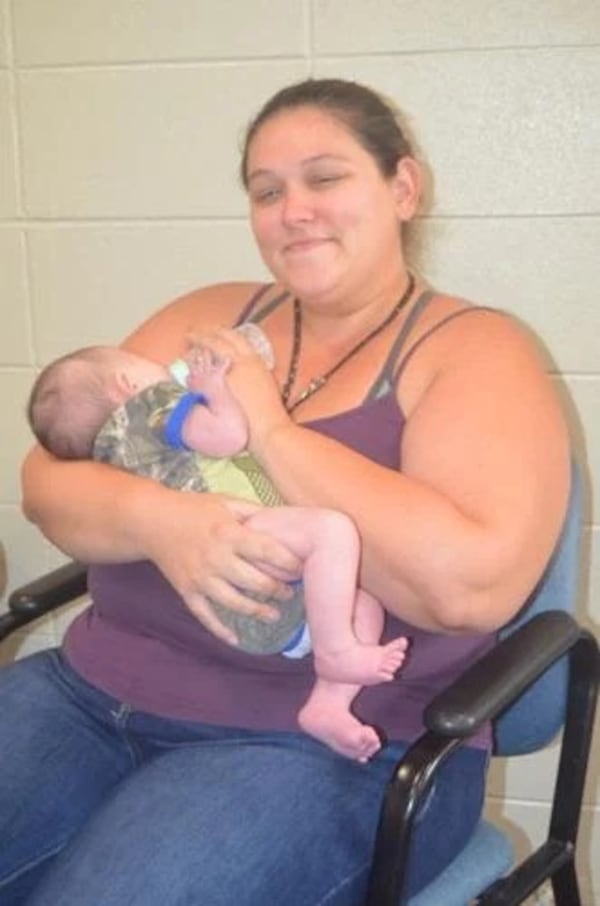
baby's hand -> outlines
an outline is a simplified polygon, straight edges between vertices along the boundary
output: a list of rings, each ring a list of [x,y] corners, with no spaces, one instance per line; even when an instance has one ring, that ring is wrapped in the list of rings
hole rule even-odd
[[[224,383],[224,376],[231,366],[231,358],[224,356],[220,356],[208,346],[195,344],[191,349],[187,357],[189,368],[189,374],[187,380],[187,387],[194,392],[207,392],[216,387],[222,387]]]
[[[290,419],[281,400],[279,388],[272,371],[249,341],[237,331],[229,329],[218,329],[211,334],[201,338],[202,343],[210,347],[218,358],[226,358],[232,365],[226,376],[226,383],[241,406],[247,417],[249,430],[249,449],[254,450],[254,441],[258,439],[258,435],[268,434],[276,426],[289,423]]]

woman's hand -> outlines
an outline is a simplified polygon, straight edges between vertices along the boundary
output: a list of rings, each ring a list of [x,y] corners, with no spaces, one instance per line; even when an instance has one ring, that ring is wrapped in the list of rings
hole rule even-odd
[[[87,563],[123,563],[148,559],[155,564],[192,612],[207,628],[226,641],[234,641],[230,632],[217,621],[207,601],[209,597],[225,607],[266,620],[277,616],[273,609],[246,596],[241,589],[285,600],[290,596],[288,585],[266,573],[265,568],[283,576],[300,571],[301,565],[288,549],[271,537],[252,530],[244,523],[259,507],[246,501],[170,489],[152,479],[139,477],[108,465],[92,462],[61,462],[36,446],[27,457],[23,466],[24,512],[49,539],[71,557]]]
[[[218,620],[211,605],[212,600],[231,610],[267,621],[279,618],[276,610],[245,595],[243,590],[284,600],[292,596],[288,585],[264,571],[263,565],[285,573],[298,573],[302,566],[292,553],[272,537],[249,529],[244,523],[259,507],[245,501],[208,494],[200,495],[169,491],[161,502],[160,519],[149,526],[145,545],[148,556],[178,593],[192,613],[215,635],[231,645],[237,642],[235,635]]]

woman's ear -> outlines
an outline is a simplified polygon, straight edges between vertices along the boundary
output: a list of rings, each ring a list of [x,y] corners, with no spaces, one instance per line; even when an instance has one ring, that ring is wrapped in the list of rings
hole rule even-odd
[[[418,211],[423,189],[423,173],[420,165],[413,157],[405,156],[398,161],[395,174],[392,179],[399,221],[403,222],[410,221]]]

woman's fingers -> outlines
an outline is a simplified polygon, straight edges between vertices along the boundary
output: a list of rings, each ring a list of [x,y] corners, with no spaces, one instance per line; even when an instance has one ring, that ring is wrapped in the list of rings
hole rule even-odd
[[[261,593],[268,592],[274,587],[265,580],[267,587],[255,587],[260,575],[268,577],[270,567],[277,573],[276,578],[289,575],[290,579],[298,578],[302,570],[302,561],[284,544],[272,535],[252,529],[252,510],[248,520],[242,523],[232,520],[215,527],[214,539],[216,544],[221,543],[222,555],[227,558],[232,553],[236,570],[235,575],[229,577],[238,584],[241,580],[250,579],[250,589]],[[231,500],[226,500],[227,509],[236,510],[236,503]],[[239,569],[245,562],[250,569],[240,576]],[[245,502],[239,501],[242,512]]]
[[[170,498],[172,508],[163,510],[161,522],[154,529],[149,552],[153,560],[183,599],[190,610],[216,636],[231,644],[236,644],[231,631],[221,624],[211,607],[211,601],[237,612],[267,621],[277,619],[280,613],[267,602],[271,598],[284,601],[293,596],[286,579],[300,576],[302,564],[287,548],[273,537],[253,530],[251,525],[254,508],[251,504],[247,519],[233,513],[235,506],[216,496],[176,493]],[[253,596],[259,596],[261,600],[254,600]]]
[[[190,594],[186,599],[186,603],[190,611],[211,633],[224,642],[234,646],[238,644],[238,639],[234,632],[223,624],[217,617],[209,602],[203,595],[197,594]]]
[[[210,361],[214,361],[214,357],[220,360],[227,358],[231,358],[246,352],[252,351],[248,344],[243,339],[241,345],[231,341],[231,337],[222,335],[220,331],[210,333],[194,335],[192,349],[197,350],[196,355],[203,355],[208,357]]]
[[[289,574],[291,578],[298,578],[302,570],[302,561],[286,546],[273,537],[258,531],[252,531],[251,535],[243,538],[237,553],[245,560],[253,564],[260,564],[261,575],[264,575],[263,567],[271,567],[279,574]]]
[[[210,591],[207,597],[224,607],[237,613],[253,617],[265,622],[275,622],[280,618],[277,609],[262,601],[249,597],[244,593],[244,589],[238,587],[225,580],[214,577],[210,583]]]

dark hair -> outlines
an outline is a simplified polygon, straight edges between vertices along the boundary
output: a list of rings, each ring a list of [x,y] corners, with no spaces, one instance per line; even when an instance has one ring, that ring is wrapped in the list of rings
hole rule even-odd
[[[44,368],[35,381],[29,397],[26,412],[29,425],[39,444],[58,458],[74,460],[91,458],[95,436],[115,407],[115,403],[106,389],[105,378],[109,372],[106,360],[106,347],[87,347],[57,359]]]
[[[308,79],[291,85],[280,90],[265,103],[248,126],[243,143],[240,171],[243,184],[247,189],[247,162],[250,144],[261,126],[268,120],[280,112],[307,106],[314,107],[330,115],[347,128],[358,142],[371,154],[384,177],[390,178],[394,175],[398,161],[403,157],[413,155],[411,144],[392,105],[370,88],[352,81],[332,79]]]

